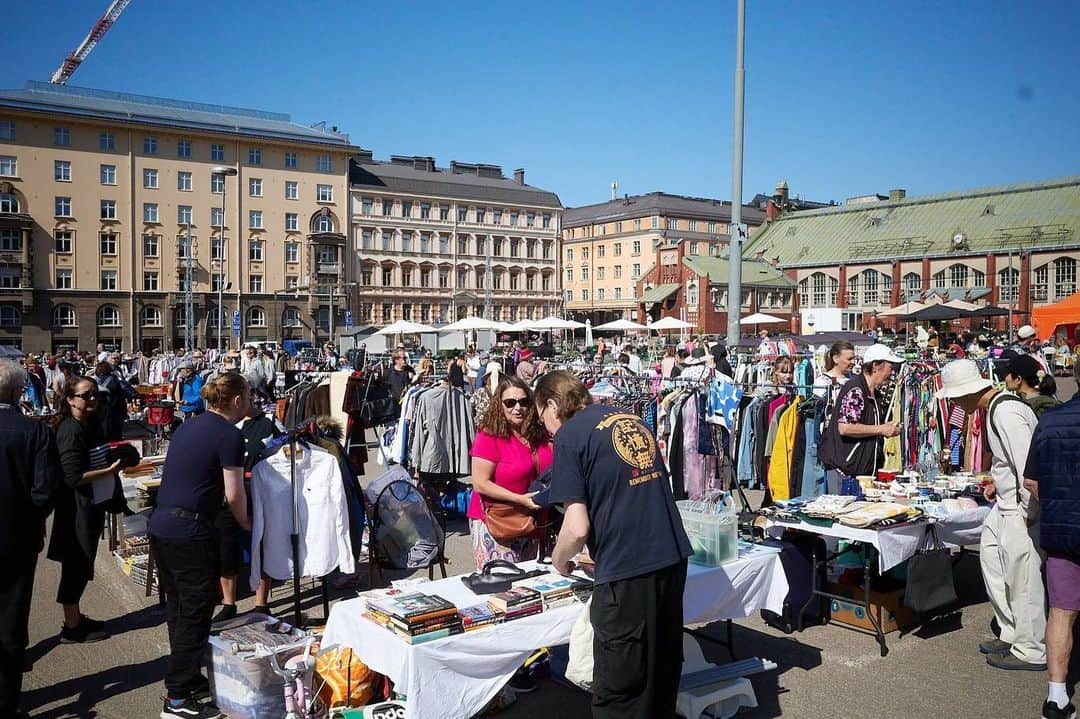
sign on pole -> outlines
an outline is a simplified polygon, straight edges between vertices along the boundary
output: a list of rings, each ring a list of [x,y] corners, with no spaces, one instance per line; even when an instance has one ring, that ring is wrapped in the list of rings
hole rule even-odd
[[[347,328],[353,328],[353,316],[351,311],[346,311],[344,314],[345,324]]]
[[[235,337],[239,338],[241,333],[241,315],[239,310],[233,310],[232,323],[233,333]]]

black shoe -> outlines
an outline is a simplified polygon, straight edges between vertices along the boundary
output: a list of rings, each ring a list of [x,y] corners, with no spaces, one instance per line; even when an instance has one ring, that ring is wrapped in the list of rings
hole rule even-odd
[[[1002,654],[988,654],[986,660],[988,664],[997,668],[1007,670],[1023,670],[1030,671],[1045,672],[1047,668],[1045,663],[1038,664],[1025,662],[1018,658],[1010,652]]]
[[[212,695],[209,683],[207,680],[203,679],[203,683],[191,692],[191,698],[197,702],[204,702],[212,699]]]
[[[1070,703],[1061,709],[1055,702],[1046,701],[1043,706],[1042,711],[1042,719],[1075,719],[1076,714],[1074,705]]]
[[[538,690],[538,683],[526,672],[522,670],[518,670],[509,680],[508,684],[517,694],[528,693]]]
[[[237,616],[237,609],[235,604],[224,604],[218,612],[212,619],[212,623],[216,623],[233,619]]]
[[[105,622],[103,621],[93,619],[84,615],[80,614],[80,625],[85,625],[91,631],[105,631]]]
[[[109,634],[101,628],[93,628],[90,623],[81,619],[79,624],[73,628],[62,626],[60,633],[60,644],[77,644],[98,642],[108,638]]]
[[[163,702],[163,708],[159,716],[163,719],[172,719],[179,717],[186,719],[223,719],[227,716],[211,702],[200,703],[192,699],[186,699],[177,704],[166,698]]]
[[[1010,644],[999,639],[992,639],[979,644],[979,651],[983,654],[1002,654],[1009,653],[1011,648]]]
[[[268,605],[257,605],[253,608],[252,612],[258,614],[263,614],[269,616],[273,616],[271,609]]]

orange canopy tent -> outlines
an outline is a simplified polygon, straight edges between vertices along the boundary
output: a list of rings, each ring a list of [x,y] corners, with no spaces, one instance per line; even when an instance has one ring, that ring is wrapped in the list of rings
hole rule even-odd
[[[1031,314],[1032,324],[1037,328],[1039,339],[1044,340],[1053,336],[1057,328],[1062,325],[1070,325],[1080,323],[1080,291],[1052,305],[1033,309]]]

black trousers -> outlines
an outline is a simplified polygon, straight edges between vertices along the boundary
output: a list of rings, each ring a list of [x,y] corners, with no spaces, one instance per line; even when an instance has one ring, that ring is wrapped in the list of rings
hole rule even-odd
[[[12,717],[17,713],[21,688],[25,652],[29,640],[28,629],[37,554],[26,557],[18,557],[0,576],[0,717]]]
[[[165,679],[168,697],[177,699],[188,698],[192,692],[207,686],[201,670],[210,632],[212,615],[218,599],[220,569],[217,538],[178,542],[151,536],[151,541],[159,573],[159,579],[166,598],[166,616],[170,647]]]
[[[81,555],[65,559],[61,563],[61,574],[57,592],[57,603],[64,605],[74,605],[79,603],[90,580],[90,569],[86,558]]]
[[[594,718],[614,718],[667,719],[674,716],[682,665],[683,594],[688,564],[684,561],[649,574],[594,586],[590,617],[594,631],[594,665],[592,714]]]

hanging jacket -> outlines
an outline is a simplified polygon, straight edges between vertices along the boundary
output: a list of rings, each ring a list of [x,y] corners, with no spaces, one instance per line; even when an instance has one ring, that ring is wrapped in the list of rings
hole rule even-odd
[[[796,425],[798,421],[798,407],[803,401],[801,396],[795,396],[791,403],[782,413],[777,424],[777,431],[768,472],[768,487],[773,500],[785,500],[791,498],[790,486],[791,466],[796,433]]]
[[[841,389],[836,401],[828,426],[822,436],[818,454],[820,461],[825,468],[837,470],[848,476],[870,475],[875,473],[878,466],[882,442],[880,437],[847,437],[840,435],[839,429],[841,408],[847,395],[855,389],[860,389],[864,397],[864,405],[858,424],[876,425],[881,423],[880,410],[873,392],[869,388],[864,375],[860,373],[847,382]]]
[[[1080,560],[1080,484],[1077,480],[1076,468],[1080,463],[1080,393],[1068,402],[1043,414],[1033,434],[1025,476],[1038,481],[1041,512],[1040,547],[1051,554],[1064,554]]]
[[[462,391],[446,386],[440,386],[425,392],[418,398],[415,417],[411,430],[410,447],[410,464],[419,472],[465,476],[471,472],[471,459],[469,455],[475,434],[475,426],[471,404]]]

